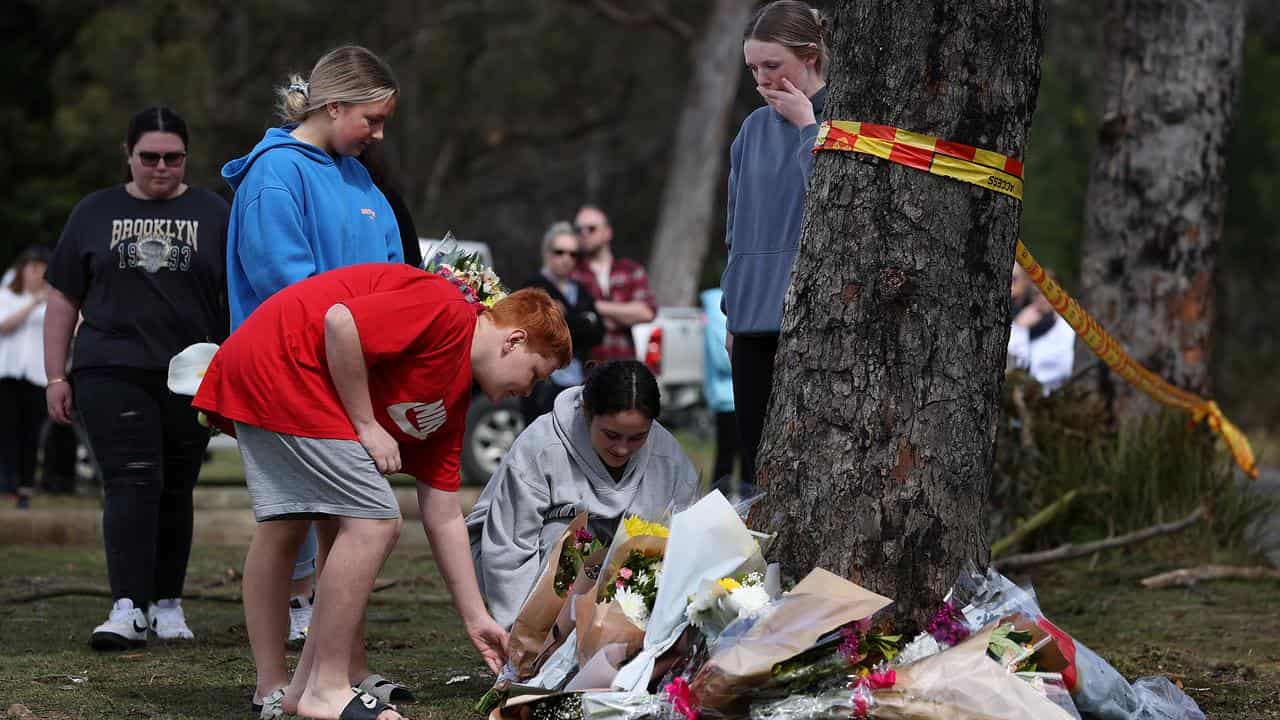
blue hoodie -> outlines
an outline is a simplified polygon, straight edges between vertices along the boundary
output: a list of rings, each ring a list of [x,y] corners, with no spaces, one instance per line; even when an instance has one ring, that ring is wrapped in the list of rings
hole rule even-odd
[[[812,149],[819,129],[816,124],[798,130],[768,104],[749,114],[732,144],[731,153],[726,240],[730,256],[721,280],[729,333],[753,335],[779,334],[784,300],[800,238],[805,194],[813,162]],[[816,117],[821,117],[828,89],[824,86],[811,99]]]
[[[726,339],[726,318],[721,308],[723,293],[720,288],[711,288],[700,293],[700,301],[706,317],[704,336],[704,395],[709,408],[716,413],[735,412],[733,392],[732,371],[729,355],[725,347]]]
[[[336,268],[368,262],[403,262],[403,255],[397,222],[385,197],[373,183],[369,173],[356,157],[332,156],[321,149],[293,138],[288,128],[271,128],[247,156],[230,161],[222,169],[222,175],[235,192],[227,234],[227,278],[232,331],[272,294],[300,280]]]

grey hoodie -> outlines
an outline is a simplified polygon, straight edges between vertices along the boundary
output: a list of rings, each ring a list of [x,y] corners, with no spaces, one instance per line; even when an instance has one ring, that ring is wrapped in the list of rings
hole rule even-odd
[[[736,335],[778,334],[780,330],[784,298],[790,283],[792,267],[798,250],[806,191],[813,162],[812,148],[819,129],[817,123],[798,130],[767,104],[748,115],[731,146],[726,234],[729,256],[721,281],[728,331]],[[815,116],[821,119],[827,94],[825,85],[811,99]]]
[[[580,509],[589,512],[591,532],[607,544],[624,514],[636,514],[649,519],[659,519],[668,511],[682,510],[696,499],[699,484],[696,469],[672,434],[655,421],[645,444],[631,457],[620,480],[615,482],[590,444],[588,426],[581,404],[581,386],[564,390],[555,400],[553,411],[537,419],[518,436],[466,519],[480,589],[496,622],[509,628],[539,574],[554,542]]]

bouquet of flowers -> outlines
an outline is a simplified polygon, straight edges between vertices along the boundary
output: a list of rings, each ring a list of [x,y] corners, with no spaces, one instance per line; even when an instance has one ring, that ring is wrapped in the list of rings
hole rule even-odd
[[[574,681],[574,686],[587,687],[612,679],[612,673],[642,647],[650,612],[662,582],[663,564],[669,531],[664,525],[630,516],[623,519],[606,555],[593,591],[574,597],[574,606],[577,622],[578,661],[581,671]]]
[[[873,647],[882,659],[892,645],[893,637],[870,634],[871,626],[867,619],[890,604],[889,600],[820,568],[814,570],[791,590],[755,614],[731,623],[724,631],[705,664],[695,674],[690,685],[694,702],[702,707],[722,711],[743,703],[748,693],[784,684],[792,686],[830,674],[809,669],[830,664],[833,673],[844,675],[853,671],[849,661],[866,663],[871,657]],[[827,663],[823,658],[834,657],[837,662]]]
[[[450,281],[472,302],[491,307],[508,294],[495,272],[484,264],[478,254],[464,251],[457,247],[456,242],[451,232],[447,232],[437,247],[432,250],[424,261],[424,269],[439,275]]]
[[[508,660],[491,690],[486,693],[475,706],[478,712],[486,712],[503,703],[512,691],[531,691],[532,687],[515,684],[536,676],[548,660],[569,638],[574,629],[573,615],[568,604],[569,595],[588,591],[595,585],[587,579],[593,574],[592,558],[598,568],[604,546],[587,530],[588,514],[581,511],[569,524],[553,546],[547,562],[516,617],[509,634]]]
[[[663,579],[652,607],[643,642],[643,651],[617,673],[611,684],[614,689],[635,692],[645,690],[657,674],[661,674],[661,658],[669,659],[689,625],[688,606],[691,598],[712,583],[727,578],[733,583],[754,573],[760,573],[763,579],[766,568],[757,540],[747,528],[734,508],[719,491],[713,491],[690,507],[675,514],[671,521],[671,547],[698,550],[670,555],[664,566]],[[754,588],[746,592],[739,592],[737,597],[746,603],[751,595],[760,593]],[[753,603],[749,609],[754,610],[759,603]]]
[[[992,639],[999,628],[993,624],[951,648],[903,667],[891,668],[885,663],[859,673],[844,687],[810,695],[799,695],[752,705],[750,717],[754,720],[815,720],[823,718],[864,718],[930,720],[1070,720],[1076,716],[1059,703],[1071,704],[1065,693],[1051,684],[1027,681],[991,659],[991,650],[1006,646],[1003,639]]]
[[[717,639],[726,627],[735,620],[752,616],[774,599],[765,586],[764,574],[757,570],[749,573],[720,578],[714,582],[705,582],[702,589],[691,598],[685,612],[687,620],[710,641]]]

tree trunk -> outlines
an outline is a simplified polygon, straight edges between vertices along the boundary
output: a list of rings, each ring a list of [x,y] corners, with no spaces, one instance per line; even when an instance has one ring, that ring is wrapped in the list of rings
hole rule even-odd
[[[757,478],[768,494],[751,517],[755,527],[777,533],[777,558],[789,577],[819,565],[894,599],[900,629],[926,622],[968,560],[985,565],[989,551],[980,520],[987,507],[998,400],[1009,330],[1009,284],[1021,207],[1013,198],[864,155],[824,152],[817,158],[811,179],[799,252],[786,301],[773,387]],[[841,0],[834,11],[827,117],[886,124],[1022,158],[1039,85],[1044,7],[1039,0],[937,0],[931,3]]]
[[[1241,0],[1119,0],[1109,4],[1105,20],[1104,109],[1088,185],[1081,302],[1124,346],[1135,360],[1175,385],[1199,393],[1207,392],[1215,251],[1222,230],[1227,141],[1235,108],[1242,53],[1244,10]],[[1101,371],[1096,386],[1119,418],[1145,413],[1156,408],[1110,371]]]
[[[743,67],[742,32],[754,9],[752,3],[741,0],[715,0],[703,35],[692,57],[693,75],[689,84],[671,152],[671,165],[663,193],[657,226],[648,266],[650,284],[659,305],[690,305],[694,302],[699,278],[708,252],[718,191],[724,181],[723,165],[728,118]]]

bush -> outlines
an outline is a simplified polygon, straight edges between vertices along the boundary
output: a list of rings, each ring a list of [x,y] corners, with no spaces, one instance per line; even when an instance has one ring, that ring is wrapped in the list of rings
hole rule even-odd
[[[1211,520],[1190,530],[1218,551],[1242,548],[1248,526],[1277,507],[1274,501],[1261,499],[1242,487],[1241,477],[1215,435],[1205,427],[1192,425],[1184,413],[1167,410],[1114,425],[1100,400],[1071,385],[1044,397],[1038,384],[1024,372],[1013,371],[1004,382],[987,532],[993,542],[1009,534],[1038,512],[1075,490],[1075,497],[1066,508],[1022,541],[1019,551],[1043,549],[1066,543],[1094,540],[1185,517],[1203,502],[1209,505]]]

